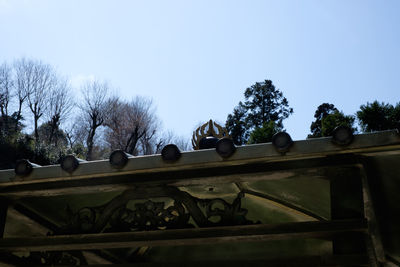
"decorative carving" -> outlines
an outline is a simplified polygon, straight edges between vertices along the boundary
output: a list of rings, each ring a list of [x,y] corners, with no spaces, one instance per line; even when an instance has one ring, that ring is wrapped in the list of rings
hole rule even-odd
[[[231,205],[224,200],[219,198],[213,199],[200,200],[201,205],[206,208],[206,214],[207,218],[212,224],[221,225],[235,225],[252,224],[253,222],[246,219],[247,210],[241,208],[241,200],[244,196],[244,193],[240,192],[237,197]],[[223,209],[219,208],[223,206]],[[216,222],[212,221],[216,219]]]
[[[47,252],[30,252],[30,255],[27,257],[22,257],[22,260],[31,265],[56,266],[54,265],[73,266],[87,265],[87,262],[80,251],[73,251],[68,252],[60,251],[53,251]]]
[[[194,150],[198,150],[199,148],[200,140],[205,137],[210,136],[212,136],[217,138],[230,137],[228,133],[227,129],[221,126],[215,122],[211,120],[208,122],[199,127],[193,132],[192,141],[192,145]]]
[[[148,200],[143,203],[136,203],[134,211],[124,206],[114,213],[110,221],[111,228],[107,230],[111,232],[118,231],[138,231],[149,230],[181,228],[191,227],[188,222],[190,216],[185,210],[181,203],[174,202],[174,205],[167,208],[165,208],[165,202],[155,202]]]
[[[67,206],[66,211],[70,221],[69,221],[68,225],[69,225],[68,229],[63,229],[62,232],[63,234],[74,233],[86,233],[91,232],[94,226],[95,226],[96,218],[96,214],[100,213],[102,209],[102,207],[85,207],[81,209],[76,213],[73,213],[69,206]]]
[[[172,229],[199,227],[253,224],[253,222],[246,219],[247,210],[241,207],[241,200],[244,196],[244,193],[240,192],[231,204],[221,198],[211,199],[201,199],[194,197],[189,194],[174,187],[166,186],[165,187],[149,188],[138,188],[134,190],[128,190],[116,197],[106,204],[98,207],[85,207],[74,213],[67,207],[70,217],[70,221],[62,231],[56,234],[91,233],[108,232],[135,231],[141,231],[163,229]],[[168,206],[163,202],[157,202],[148,199],[160,197],[173,199],[173,204]]]

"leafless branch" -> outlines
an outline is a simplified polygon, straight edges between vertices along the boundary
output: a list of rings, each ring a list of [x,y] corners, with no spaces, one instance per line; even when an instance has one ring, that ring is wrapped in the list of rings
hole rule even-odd
[[[8,107],[13,93],[14,85],[14,81],[12,75],[12,70],[11,68],[8,64],[4,63],[0,66],[0,107],[1,115],[6,118],[9,114],[8,113]]]
[[[86,139],[87,151],[88,149],[86,159],[88,160],[92,160],[92,155],[94,143],[95,134],[97,129],[104,124],[109,112],[109,105],[108,101],[110,88],[107,83],[98,81],[94,81],[85,83],[81,89],[83,100],[79,107],[82,113],[82,117],[86,125],[87,135]]]
[[[27,100],[27,104],[34,117],[34,131],[37,145],[39,143],[38,122],[46,110],[47,108],[47,103],[50,93],[57,84],[57,77],[55,72],[51,66],[40,61],[23,58],[15,62],[16,73],[17,93],[19,100],[19,109],[17,115],[17,119],[21,119],[22,104]]]

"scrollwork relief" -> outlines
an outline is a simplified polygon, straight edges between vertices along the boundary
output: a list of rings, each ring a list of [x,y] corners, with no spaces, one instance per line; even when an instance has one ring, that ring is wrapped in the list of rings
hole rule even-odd
[[[133,190],[127,190],[104,205],[96,207],[85,207],[74,213],[69,208],[68,211],[70,220],[59,234],[90,233],[132,231],[141,231],[165,229],[179,229],[183,228],[219,226],[250,224],[254,223],[246,218],[247,210],[241,207],[241,200],[244,196],[244,193],[240,192],[231,204],[222,198],[208,199],[200,199],[193,196],[186,192],[174,187],[166,186],[165,187],[149,188],[137,188]],[[172,199],[172,204],[160,201],[149,200],[155,198],[168,198]]]
[[[190,216],[185,210],[181,203],[175,201],[173,205],[165,208],[165,202],[155,202],[148,200],[142,203],[136,203],[134,211],[124,206],[118,209],[113,215],[110,220],[111,229],[106,229],[111,232],[118,231],[136,231],[151,230],[164,229],[185,228],[190,227],[188,221]]]
[[[22,263],[25,267],[25,264],[33,265],[52,266],[58,265],[69,266],[74,266],[87,265],[87,262],[80,251],[69,252],[61,251],[51,251],[49,252],[45,251],[42,252],[30,252],[29,256],[20,258],[22,259],[21,265]]]

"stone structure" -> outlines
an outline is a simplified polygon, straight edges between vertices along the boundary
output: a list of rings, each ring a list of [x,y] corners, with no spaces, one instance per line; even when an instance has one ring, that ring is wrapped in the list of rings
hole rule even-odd
[[[20,161],[14,170],[0,171],[0,228],[2,236],[0,240],[0,263],[15,265],[73,265],[142,263],[146,266],[206,265],[253,266],[275,266],[368,265],[394,264],[400,262],[400,222],[399,215],[400,155],[400,135],[397,130],[351,136],[351,132],[343,130],[331,138],[319,138],[293,142],[288,134],[279,134],[272,143],[235,147],[226,138],[226,132],[210,121],[194,132],[195,148],[202,138],[212,136],[219,139],[215,149],[181,152],[173,145],[166,146],[162,155],[134,157],[121,151],[114,151],[109,160],[88,162],[76,160],[69,156],[59,165],[41,167],[26,161]]]

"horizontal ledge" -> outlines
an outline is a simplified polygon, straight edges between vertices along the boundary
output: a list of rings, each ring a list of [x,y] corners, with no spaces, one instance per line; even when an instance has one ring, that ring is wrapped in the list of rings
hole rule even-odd
[[[151,155],[129,158],[127,164],[121,169],[115,169],[109,164],[108,160],[92,161],[83,163],[71,174],[65,171],[58,165],[46,166],[34,168],[30,175],[23,177],[16,176],[14,170],[0,170],[0,184],[25,182],[42,180],[46,181],[55,181],[65,179],[69,180],[113,176],[186,170],[196,168],[208,168],[247,164],[253,162],[264,162],[283,161],[297,159],[303,159],[313,157],[321,157],[338,154],[382,152],[383,151],[400,150],[400,134],[395,130],[365,134],[355,135],[354,140],[349,146],[339,146],[332,143],[331,138],[327,137],[295,141],[289,151],[283,155],[276,151],[275,147],[270,143],[239,146],[234,154],[227,159],[220,157],[218,153],[213,149],[184,152],[179,160],[173,163],[164,162],[160,155]]]
[[[135,262],[134,267],[157,267],[161,266],[166,267],[172,267],[181,266],[184,262],[184,266],[199,267],[207,266],[208,267],[237,267],[250,266],[255,267],[262,266],[260,267],[269,266],[294,266],[298,267],[321,266],[368,266],[368,258],[363,254],[347,254],[345,255],[327,255],[313,256],[289,257],[286,255],[270,259],[255,259],[249,258],[245,260],[242,259],[238,260],[229,259],[219,260],[210,260],[208,259],[196,261],[186,261],[182,262],[178,261],[172,262]],[[132,262],[127,264],[113,264],[112,266],[125,267],[132,266]],[[110,266],[109,264],[101,264],[95,266]]]
[[[145,246],[171,246],[224,243],[229,242],[259,241],[310,238],[330,237],[336,234],[350,232],[364,232],[367,228],[367,221],[364,219],[354,219],[350,220],[323,221],[313,222],[303,222],[276,224],[264,224],[222,227],[199,228],[172,230],[162,230],[138,232],[107,233],[93,234],[64,235],[56,236],[24,238],[8,238],[0,239],[0,251],[46,251],[69,250],[81,250],[134,247]]]
[[[75,194],[95,193],[115,191],[122,191],[139,186],[149,185],[154,186],[166,185],[179,186],[189,186],[205,184],[219,184],[263,180],[272,180],[289,178],[297,176],[324,176],[326,168],[336,167],[340,166],[344,168],[359,168],[362,166],[358,164],[358,158],[353,155],[334,155],[336,156],[308,159],[300,159],[281,162],[269,162],[255,163],[243,165],[174,171],[142,174],[136,174],[116,176],[89,178],[82,178],[78,180],[62,179],[51,181],[42,180],[10,183],[6,184],[0,184],[0,196],[14,198],[48,196]]]

